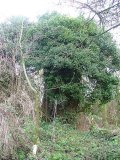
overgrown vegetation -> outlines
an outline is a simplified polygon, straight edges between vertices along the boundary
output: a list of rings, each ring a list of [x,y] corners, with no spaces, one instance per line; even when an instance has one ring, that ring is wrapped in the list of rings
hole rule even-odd
[[[119,119],[117,122],[109,124],[107,115],[108,113],[107,102],[110,102],[112,99],[119,98],[119,79],[115,74],[120,68],[120,57],[119,52],[109,33],[102,34],[102,29],[96,25],[94,21],[87,20],[82,17],[72,18],[54,13],[50,15],[47,14],[39,18],[38,22],[32,24],[25,18],[23,25],[23,32],[21,38],[20,37],[21,23],[23,18],[12,18],[10,22],[0,24],[0,102],[0,159],[7,160],[33,160],[35,159],[42,160],[109,160],[120,159],[120,151],[119,147],[120,143],[119,138],[120,138]],[[21,52],[21,56],[25,61],[27,68],[24,68],[24,73],[28,74],[32,85],[37,91],[35,95],[39,98],[40,114],[39,111],[34,109],[34,95],[29,88],[23,73],[23,69],[21,65],[20,50]],[[88,122],[88,130],[84,132],[78,130],[77,123],[77,119],[81,118],[79,113],[84,114],[83,121],[86,120],[86,126]],[[37,154],[36,156],[32,154],[32,147],[39,137],[40,141]],[[118,117],[116,110],[111,108],[110,112]],[[44,93],[43,110],[43,114],[41,111],[42,97]],[[106,125],[100,125],[98,124],[104,121]],[[44,77],[40,77],[43,73],[44,69]],[[97,112],[102,110],[101,115]],[[35,131],[37,131],[37,137],[36,139]],[[42,114],[43,116],[42,123],[41,120]],[[36,112],[38,116],[36,118]]]
[[[119,129],[114,131],[114,134],[112,130],[99,129],[95,128],[93,129],[89,132],[81,132],[77,130],[72,126],[68,124],[62,124],[59,118],[55,120],[55,126],[54,123],[48,123],[42,122],[41,135],[40,134],[41,139],[39,149],[40,147],[40,150],[37,156],[40,157],[37,159],[50,160],[73,160],[71,159],[78,160],[119,160],[120,158],[120,151],[119,147],[120,143],[119,136],[120,138],[120,131]],[[25,127],[26,132],[31,135],[29,132],[29,124],[30,126],[29,122]],[[55,128],[55,135],[53,135],[53,128]],[[55,141],[53,141],[53,136],[55,136]],[[32,159],[31,155],[28,156]],[[19,159],[22,160],[22,159],[23,158]]]
[[[55,98],[59,105],[69,106],[71,102],[75,104],[81,109],[87,109],[92,104],[99,101],[102,104],[107,102],[114,98],[116,94],[116,86],[118,85],[118,81],[117,77],[113,76],[113,73],[119,70],[120,58],[118,52],[114,43],[109,33],[99,36],[103,32],[93,21],[85,20],[83,17],[73,18],[68,17],[59,15],[55,13],[51,15],[45,15],[39,18],[38,24],[30,30],[27,33],[29,37],[36,37],[32,39],[35,41],[31,47],[31,51],[27,60],[28,64],[36,67],[36,69],[44,68],[45,72],[44,76],[45,78],[45,84],[47,91],[47,98],[49,102],[54,103]],[[37,36],[37,40],[35,39]]]

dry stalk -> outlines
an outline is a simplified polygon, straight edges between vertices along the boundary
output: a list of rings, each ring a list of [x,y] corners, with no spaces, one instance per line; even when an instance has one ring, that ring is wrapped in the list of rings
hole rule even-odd
[[[22,22],[19,41],[20,52],[22,64],[24,74],[30,89],[32,92],[34,96],[34,113],[35,117],[34,117],[35,133],[34,132],[35,136],[33,148],[33,155],[36,156],[38,146],[39,140],[39,134],[40,136],[39,130],[40,126],[39,125],[39,121],[41,117],[40,118],[39,112],[42,112],[38,110],[40,110],[39,103],[39,94],[38,90],[34,87],[32,85],[30,81],[26,71],[24,57],[22,49],[22,39],[23,31],[23,27],[24,19]]]

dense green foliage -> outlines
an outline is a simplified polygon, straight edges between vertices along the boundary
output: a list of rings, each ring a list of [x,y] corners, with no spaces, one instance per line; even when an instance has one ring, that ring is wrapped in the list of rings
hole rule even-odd
[[[29,39],[33,39],[34,42],[32,47],[29,59],[27,63],[36,67],[36,69],[44,68],[45,72],[45,87],[46,85],[48,99],[51,101],[58,100],[58,104],[67,104],[74,103],[80,106],[85,106],[97,101],[100,101],[101,103],[105,103],[112,99],[115,95],[115,91],[118,80],[113,76],[113,72],[115,72],[119,67],[119,56],[115,45],[111,38],[110,34],[99,35],[103,32],[93,21],[86,20],[82,17],[75,18],[71,18],[63,16],[56,14],[46,15],[40,18],[38,24],[34,26],[29,29],[27,34]]]
[[[43,67],[45,72],[45,77],[46,97],[49,105],[53,105],[54,100],[57,99],[57,103],[64,106],[68,106],[72,103],[77,106],[87,108],[93,103],[97,102],[101,103],[105,103],[109,101],[116,96],[116,87],[118,84],[118,79],[112,74],[119,69],[119,64],[120,58],[118,52],[109,32],[101,35],[102,31],[93,21],[86,20],[82,17],[74,18],[63,16],[53,13],[54,14],[41,16],[38,22],[33,24],[29,23],[27,19],[24,20],[24,25],[25,25],[22,39],[23,43],[23,50],[24,54],[28,55],[26,59],[26,64],[31,67],[31,66],[35,66],[36,70],[38,70]],[[20,61],[19,56],[19,52],[18,41],[20,33],[21,17],[16,18],[12,17],[8,23],[7,22],[0,25],[1,40],[4,42],[4,47],[2,50],[5,56],[6,54],[14,58],[12,61]]]
[[[5,56],[14,57],[15,55],[15,59],[18,60],[17,57],[20,57],[19,50],[19,42],[18,44],[20,33],[22,19],[24,19],[24,24],[26,27],[25,26],[24,31],[25,33],[28,28],[29,23],[30,24],[27,18],[23,17],[12,17],[5,22],[4,23],[0,23],[0,33],[1,37],[0,38],[0,42],[2,45],[0,49],[0,54]],[[24,32],[23,39],[25,39],[25,34]],[[25,44],[26,46],[26,43]]]
[[[55,118],[50,123],[42,121],[40,124],[40,143],[38,148],[37,157],[38,159],[47,160],[97,160],[109,160],[120,159],[120,131],[115,134],[110,130],[95,128],[91,117],[91,121],[89,123],[91,131],[84,133],[76,130],[74,126],[74,119],[77,118],[76,113],[72,107],[78,106],[83,112],[83,109],[88,109],[90,105],[97,102],[94,106],[97,113],[98,109],[99,104],[103,104],[109,101],[116,96],[116,89],[119,82],[114,73],[119,70],[120,60],[118,52],[110,34],[101,34],[102,30],[92,21],[86,20],[82,17],[72,18],[55,14],[50,15],[45,15],[39,18],[39,21],[35,23],[29,23],[26,19],[24,22],[24,30],[22,38],[22,47],[27,66],[30,67],[28,70],[34,66],[36,70],[44,68],[45,90],[45,100],[50,108],[57,99],[57,107],[68,107],[68,108],[61,117],[62,120]],[[33,122],[34,116],[33,97],[31,92],[28,88],[22,74],[22,68],[21,70],[21,74],[16,76],[15,71],[15,62],[20,63],[21,61],[19,54],[20,49],[18,44],[19,40],[21,25],[21,19],[14,18],[9,22],[0,25],[0,38],[1,46],[0,51],[1,61],[0,84],[1,88],[0,92],[2,96],[0,105],[1,115],[0,125],[1,123],[0,135],[1,140],[0,147],[1,159],[14,159],[23,160],[27,159],[32,160],[34,159],[31,152],[35,135],[35,126]],[[101,121],[107,120],[107,111],[103,116],[97,120]],[[112,109],[114,116],[117,116],[115,109]],[[72,106],[70,111],[68,106]],[[48,118],[50,116],[44,115]],[[72,123],[67,124],[68,121]],[[117,121],[115,123],[117,126]]]

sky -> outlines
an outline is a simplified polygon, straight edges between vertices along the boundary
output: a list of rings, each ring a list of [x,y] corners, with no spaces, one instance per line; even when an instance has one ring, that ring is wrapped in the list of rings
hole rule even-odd
[[[0,22],[2,22],[12,16],[23,16],[28,17],[31,21],[35,21],[37,18],[37,16],[41,15],[47,12],[51,12],[56,10],[61,13],[69,15],[75,17],[78,15],[78,12],[74,10],[70,7],[66,7],[65,5],[55,5],[60,2],[58,1],[60,0],[0,0]],[[111,32],[115,33],[113,35],[113,36],[120,48],[120,29],[117,29]],[[80,0],[83,1],[87,1],[85,0]]]
[[[43,0],[45,1],[41,0],[0,0],[0,21],[2,21],[7,18],[13,16],[21,15],[22,16],[26,16],[30,18],[31,20],[35,19],[36,16],[45,12],[46,11],[48,11],[49,5],[48,6],[49,0]]]
[[[57,4],[58,0],[0,0],[0,22],[5,20],[7,18],[13,16],[25,16],[30,18],[30,20],[35,20],[38,15],[41,15],[47,12],[50,12],[56,10],[59,12],[66,13],[64,14],[69,14],[75,16],[78,14],[74,11],[70,9],[72,8],[69,7],[54,5]]]

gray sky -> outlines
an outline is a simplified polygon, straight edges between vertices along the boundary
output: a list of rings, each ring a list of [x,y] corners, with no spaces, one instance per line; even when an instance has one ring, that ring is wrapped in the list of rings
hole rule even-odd
[[[69,7],[61,6],[59,6],[55,5],[58,0],[0,0],[0,22],[5,20],[5,19],[9,17],[14,16],[20,15],[25,16],[30,18],[30,20],[35,20],[36,18],[36,16],[43,14],[46,12],[50,12],[56,10],[59,12],[67,14],[74,16],[76,16],[77,15],[75,11]]]
[[[7,18],[11,16],[15,16],[20,15],[26,16],[33,20],[38,14],[41,14],[48,10],[48,5],[47,5],[49,1],[50,0],[43,0],[45,1],[39,0],[0,0],[0,21],[2,21]]]

